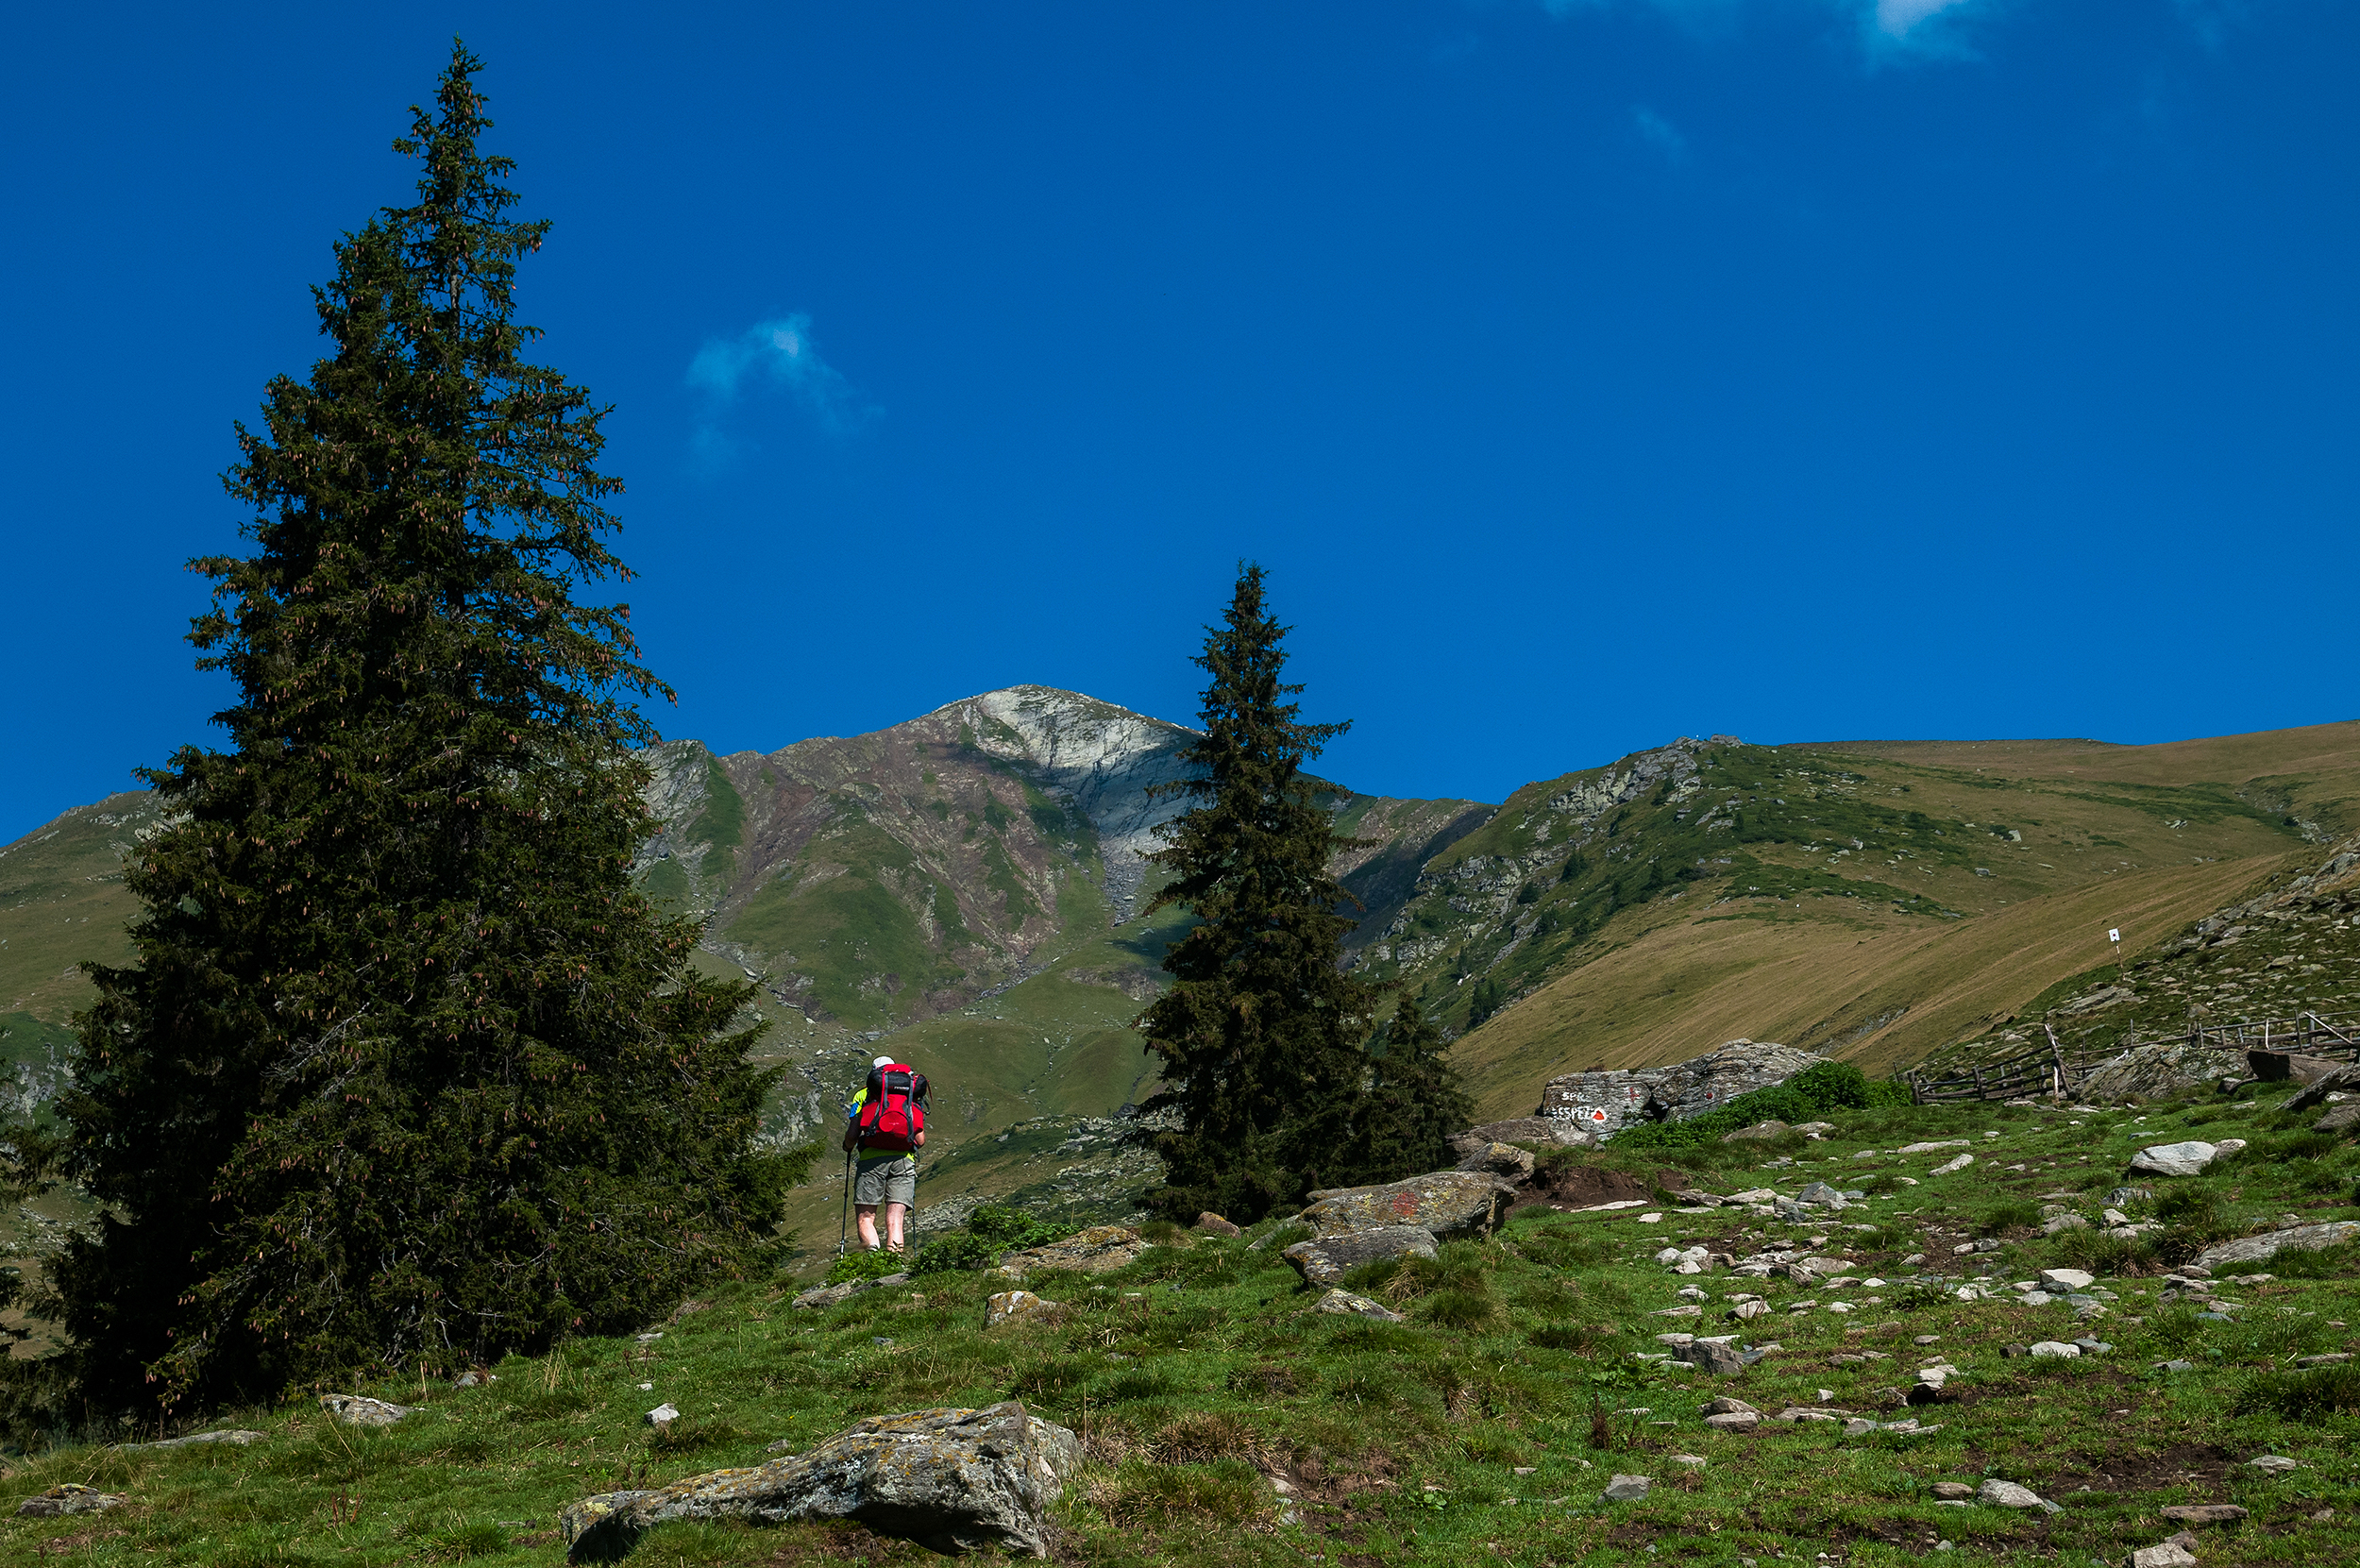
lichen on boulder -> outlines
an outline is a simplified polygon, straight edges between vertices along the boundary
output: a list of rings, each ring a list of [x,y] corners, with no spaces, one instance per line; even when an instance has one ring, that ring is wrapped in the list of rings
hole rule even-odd
[[[1123,1267],[1136,1260],[1148,1245],[1138,1231],[1127,1226],[1108,1224],[1089,1227],[1061,1240],[1010,1254],[1003,1258],[994,1273],[1008,1279],[1021,1279],[1029,1270],[1060,1269],[1100,1273]]]
[[[1330,1286],[1340,1283],[1349,1272],[1365,1264],[1410,1256],[1431,1258],[1437,1256],[1437,1241],[1433,1233],[1420,1225],[1386,1225],[1298,1242],[1286,1248],[1282,1256],[1310,1286]]]
[[[560,1526],[573,1561],[610,1560],[629,1552],[645,1531],[666,1521],[741,1517],[763,1526],[826,1518],[852,1518],[878,1534],[908,1539],[942,1553],[993,1548],[1037,1558],[1049,1554],[1048,1514],[1080,1460],[1080,1444],[1072,1431],[1031,1415],[1018,1401],[978,1408],[944,1408],[870,1418],[801,1455],[786,1455],[759,1467],[716,1470],[652,1490],[603,1493],[584,1498],[561,1510]]]
[[[2243,1080],[2249,1066],[2242,1055],[2180,1041],[2139,1045],[2094,1070],[2074,1089],[2081,1099],[2091,1104],[2118,1103],[2125,1100],[2153,1098],[2227,1079]]]
[[[1489,1173],[1452,1171],[1432,1172],[1397,1182],[1348,1189],[1317,1190],[1308,1195],[1313,1201],[1301,1217],[1322,1239],[1389,1227],[1418,1227],[1439,1240],[1488,1234],[1502,1219],[1511,1200],[1511,1189]]]

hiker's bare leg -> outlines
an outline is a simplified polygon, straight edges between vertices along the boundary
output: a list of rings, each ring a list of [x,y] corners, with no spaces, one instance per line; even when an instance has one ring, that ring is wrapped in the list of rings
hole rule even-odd
[[[886,1223],[887,1244],[891,1250],[898,1253],[904,1250],[904,1221],[908,1210],[907,1206],[899,1203],[887,1203],[885,1206]]]
[[[876,1225],[877,1206],[872,1205],[858,1205],[855,1209],[857,1236],[863,1248],[871,1251],[877,1250],[880,1244]],[[899,1218],[897,1214],[890,1222],[898,1235]]]

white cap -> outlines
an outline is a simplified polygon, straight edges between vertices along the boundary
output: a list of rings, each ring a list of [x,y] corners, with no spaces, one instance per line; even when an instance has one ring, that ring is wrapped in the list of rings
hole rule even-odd
[[[879,1068],[895,1065],[897,1059],[891,1055],[878,1055],[872,1062],[872,1067]]]

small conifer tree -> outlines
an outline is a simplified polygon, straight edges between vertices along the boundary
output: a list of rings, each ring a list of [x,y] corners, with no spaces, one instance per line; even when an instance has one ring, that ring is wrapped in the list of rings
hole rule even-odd
[[[516,261],[540,247],[548,226],[511,218],[510,160],[482,152],[479,61],[457,44],[434,102],[394,146],[419,165],[418,197],[344,237],[315,307],[329,347],[306,382],[278,377],[226,486],[253,511],[251,555],[197,562],[217,587],[191,639],[235,684],[226,752],[185,748],[151,778],[170,814],[126,870],[141,903],[133,968],[91,967],[100,998],[81,1020],[58,1167],[103,1206],[54,1272],[84,1398],[98,1411],[203,1407],[370,1371],[447,1371],[557,1337],[633,1326],[767,1243],[796,1161],[754,1150],[767,1074],[750,1069],[733,1021],[750,988],[700,978],[689,965],[697,927],[660,918],[629,882],[634,852],[652,832],[632,748],[653,737],[630,698],[669,692],[638,664],[624,608],[576,603],[584,583],[629,575],[601,541],[619,483],[597,468],[603,408],[524,352],[536,332],[512,319]]]
[[[1438,1027],[1426,1018],[1418,999],[1404,993],[1384,1032],[1354,1159],[1360,1180],[1387,1180],[1445,1168],[1456,1159],[1450,1140],[1472,1122],[1473,1104],[1445,1055],[1445,1043]]]
[[[1152,857],[1173,874],[1151,907],[1181,904],[1198,919],[1163,961],[1175,982],[1139,1021],[1170,1087],[1143,1108],[1178,1107],[1184,1126],[1157,1137],[1168,1177],[1157,1202],[1175,1220],[1211,1209],[1245,1223],[1351,1172],[1357,1124],[1366,1108],[1368,1060],[1362,1047],[1373,1021],[1374,993],[1340,968],[1349,895],[1328,869],[1335,851],[1355,842],[1339,836],[1304,765],[1347,725],[1302,723],[1291,697],[1304,687],[1283,683],[1285,629],[1266,612],[1262,567],[1243,566],[1222,625],[1210,629],[1197,664],[1210,676],[1202,700],[1203,736],[1184,754],[1201,774],[1169,787],[1197,802],[1166,828],[1168,847]]]

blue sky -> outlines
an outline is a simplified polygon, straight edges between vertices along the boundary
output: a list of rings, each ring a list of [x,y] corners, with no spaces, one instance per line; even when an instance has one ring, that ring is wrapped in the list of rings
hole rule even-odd
[[[220,696],[178,640],[203,592],[184,560],[234,546],[239,517],[215,480],[271,374],[304,371],[319,349],[308,299],[336,235],[408,188],[387,143],[464,32],[531,214],[557,225],[521,295],[549,358],[608,402],[633,604],[650,662],[682,694],[659,726],[732,750],[877,728],[980,689],[1033,680],[1186,719],[1198,675],[1186,662],[1241,556],[1266,564],[1315,717],[1356,720],[1324,769],[1364,791],[1484,796],[1688,732],[1766,739],[2080,733],[2132,742],[2318,722],[2360,714],[2335,628],[2354,565],[2360,8],[2325,0],[1599,0],[1179,6],[1032,5],[25,8],[7,24],[9,244],[0,450],[6,452],[2,841],[211,732]]]

